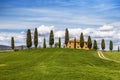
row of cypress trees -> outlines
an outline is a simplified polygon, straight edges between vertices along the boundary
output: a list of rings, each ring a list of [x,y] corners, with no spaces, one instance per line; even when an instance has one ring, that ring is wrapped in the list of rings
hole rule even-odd
[[[26,41],[26,45],[28,49],[29,48],[32,46],[32,42],[31,31],[29,28],[27,31]],[[38,45],[38,33],[37,28],[35,28],[34,33],[34,45],[36,49]],[[54,43],[54,33],[52,29],[50,32],[49,40],[49,44],[51,48],[52,48],[52,47]],[[67,28],[65,30],[65,43],[66,47],[69,41],[69,32]],[[80,35],[80,47],[83,48],[84,46],[84,40],[85,42],[84,37],[83,33],[82,32]],[[92,41],[90,36],[88,36],[87,45],[88,48],[91,49],[92,49]],[[97,42],[98,41],[94,40],[93,47],[94,50],[97,50],[98,49]],[[103,39],[102,38],[101,45],[102,50],[106,49],[105,48],[105,40]],[[13,50],[15,45],[14,44],[14,37],[11,37],[11,47]],[[112,52],[113,48],[113,43],[110,39],[109,48]],[[58,47],[61,48],[61,39],[59,36]],[[46,48],[46,39],[44,38],[43,44],[43,48]],[[74,48],[76,48],[76,37],[74,40]]]
[[[67,46],[69,39],[69,32],[67,28],[66,27],[65,34],[65,45]],[[84,43],[85,39],[84,41],[84,36],[82,32],[80,35],[80,47],[83,48],[84,47]],[[87,45],[87,46],[90,50],[92,47],[92,41],[90,36],[88,36]],[[94,50],[97,50],[98,48],[97,42],[98,41],[94,40],[93,47]],[[102,39],[101,46],[102,50],[106,49],[105,48],[105,41],[106,40]],[[109,48],[112,52],[113,48],[113,43],[110,39]],[[74,48],[76,48],[76,38],[74,38]]]
[[[27,30],[26,43],[26,47],[29,48],[32,46],[32,42],[31,31],[30,29]],[[52,29],[50,32],[49,40],[49,44],[51,48],[52,47],[54,43],[54,33]],[[38,45],[38,33],[37,28],[35,28],[34,35],[34,45],[36,49]],[[69,40],[69,33],[67,28],[66,30],[65,37],[66,35],[65,39],[66,37],[65,41],[65,44],[67,44]],[[14,44],[14,37],[11,37],[11,47],[13,50],[15,45]],[[46,48],[46,40],[44,37],[43,44],[43,48]],[[59,36],[58,47],[61,48],[61,39]]]
[[[65,42],[66,46],[67,46],[69,39],[69,32],[67,28],[65,31]],[[83,48],[84,47],[84,43],[85,39],[84,41],[84,36],[82,32],[80,35],[80,47]],[[91,49],[92,49],[92,41],[90,36],[88,36],[87,45],[88,48]],[[98,49],[97,41],[95,40],[94,39],[93,45],[93,49],[96,50]],[[102,38],[101,45],[102,50],[106,49],[105,48],[105,40],[103,39]],[[109,51],[110,49],[112,52],[113,48],[113,43],[110,39],[109,47]],[[76,38],[74,38],[74,48],[76,48]]]
[[[109,45],[109,50],[112,51],[113,49],[113,42],[114,41],[110,40]],[[101,46],[102,50],[106,49],[105,48],[105,41],[106,40],[102,39]]]
[[[31,33],[30,29],[28,29],[27,33],[26,44],[29,49],[32,45],[31,34]],[[52,47],[54,43],[54,33],[52,29],[50,32],[49,40],[49,44],[51,48],[52,48]],[[38,33],[37,28],[35,28],[34,35],[34,45],[36,49],[38,45]],[[46,48],[46,39],[44,38],[43,44],[43,48]],[[61,39],[59,37],[59,47],[61,47]]]
[[[84,44],[84,38],[83,33],[81,33],[80,38],[80,47],[83,48]],[[90,36],[88,36],[87,45],[87,46],[90,50],[92,47],[92,41]],[[96,50],[98,49],[97,42],[98,41],[94,40],[93,45],[93,49]],[[105,48],[105,40],[103,39],[102,38],[101,45],[102,50],[106,49]],[[109,45],[109,50],[112,51],[113,49],[113,43],[111,39]]]
[[[85,42],[83,33],[81,33],[80,36],[80,47],[83,48],[84,46],[84,44]],[[86,43],[87,43],[87,46],[90,50],[92,47],[92,41],[90,36],[88,36],[88,39]],[[98,41],[94,40],[93,49],[97,50],[98,49],[97,42]],[[76,37],[74,40],[74,48],[76,48]]]
[[[29,28],[27,31],[26,41],[26,45],[28,49],[29,48],[32,46],[32,42],[31,31]],[[37,28],[35,28],[34,35],[34,45],[36,49],[38,45],[38,33]],[[14,49],[15,48],[14,41],[14,37],[11,37],[11,48]]]
[[[31,33],[30,29],[28,29],[27,33],[26,44],[29,49],[32,45],[31,34]],[[49,44],[51,48],[52,48],[52,47],[54,43],[54,33],[52,29],[50,32],[49,40]],[[34,45],[36,49],[38,45],[38,33],[37,28],[35,28],[34,35]],[[46,48],[46,39],[44,38],[43,44],[43,48]],[[59,38],[59,49],[61,46],[61,38]]]

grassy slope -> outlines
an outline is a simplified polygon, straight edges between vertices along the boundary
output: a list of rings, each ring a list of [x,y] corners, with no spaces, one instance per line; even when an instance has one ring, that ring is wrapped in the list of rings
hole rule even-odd
[[[120,62],[120,52],[104,52],[104,55],[109,58]]]
[[[113,62],[105,60],[100,59],[95,51],[76,50],[72,49],[36,49],[34,50],[28,50],[16,52],[11,52],[4,54],[0,53],[0,64],[5,64],[5,66],[0,66],[0,80],[119,80],[120,78],[120,64],[118,63]]]

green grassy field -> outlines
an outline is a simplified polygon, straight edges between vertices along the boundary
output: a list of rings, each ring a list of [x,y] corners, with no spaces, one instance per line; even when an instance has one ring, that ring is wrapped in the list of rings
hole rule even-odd
[[[119,62],[120,62],[120,52],[104,52],[104,55],[109,58],[113,60],[115,60]]]
[[[103,60],[99,58],[96,51],[92,51],[69,49],[57,49],[53,48],[55,49],[37,49],[27,50],[15,52],[0,53],[0,80],[119,80],[120,78],[120,63],[118,63],[111,61]]]

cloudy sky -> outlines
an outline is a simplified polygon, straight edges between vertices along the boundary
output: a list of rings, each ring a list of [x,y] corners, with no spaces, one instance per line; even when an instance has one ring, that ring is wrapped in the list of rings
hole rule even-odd
[[[78,40],[81,32],[83,32],[87,41],[87,35],[91,35],[93,41],[95,38],[98,42],[99,45],[103,37],[106,41],[107,48],[110,40],[113,40],[114,44],[114,49],[117,49],[117,46],[120,45],[120,0],[0,0],[0,44],[3,45],[10,45],[10,40],[11,36],[14,36],[16,41],[16,45],[25,45],[26,30],[29,28],[33,31],[34,31],[34,28],[37,27],[39,32],[39,45],[42,46],[43,37],[45,37],[47,38],[49,34],[49,32],[52,28],[54,30],[56,42],[58,38],[58,37],[62,37],[64,39],[64,33],[65,28],[68,28],[70,33],[70,37],[72,40],[75,36]]]

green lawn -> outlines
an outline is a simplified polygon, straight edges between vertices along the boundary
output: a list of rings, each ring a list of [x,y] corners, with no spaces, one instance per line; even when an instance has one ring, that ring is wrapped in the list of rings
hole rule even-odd
[[[113,60],[119,61],[120,63],[120,52],[104,52],[104,55],[109,58]]]
[[[20,51],[16,52],[0,53],[0,80],[119,80],[120,78],[120,63],[116,63],[112,61],[103,60],[99,58],[96,51],[91,51],[72,49],[57,49],[53,48],[55,49],[36,49]]]

